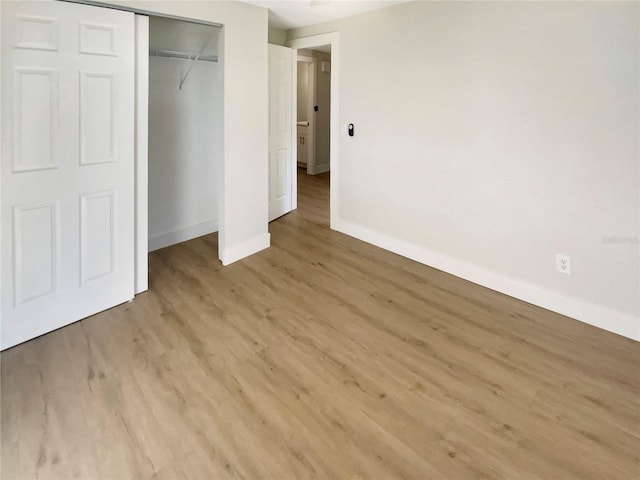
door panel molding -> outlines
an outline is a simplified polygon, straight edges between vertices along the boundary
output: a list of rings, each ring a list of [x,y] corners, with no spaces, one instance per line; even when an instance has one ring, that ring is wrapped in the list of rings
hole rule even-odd
[[[87,54],[96,55],[117,56],[115,44],[116,40],[116,27],[112,25],[108,25],[88,22],[80,22],[80,53]]]
[[[92,165],[115,162],[117,157],[116,150],[116,130],[115,126],[116,112],[116,77],[114,73],[85,72],[80,71],[80,165]]]
[[[81,285],[101,277],[114,273],[116,254],[116,236],[115,232],[117,223],[117,199],[115,190],[80,195],[80,277]]]
[[[59,201],[51,201],[17,206],[13,206],[13,265],[14,307],[46,295],[52,294],[57,291],[59,264],[60,260],[59,243],[60,228]],[[30,280],[35,278],[35,282]]]
[[[14,67],[13,107],[13,173],[53,169],[57,168],[57,140],[59,133],[58,125],[59,113],[59,97],[58,70],[54,68],[34,67]],[[42,136],[40,141],[33,141],[31,133],[36,131]]]
[[[58,51],[59,23],[57,17],[45,17],[33,15],[22,15],[18,14],[16,17],[15,32],[16,30],[14,48],[37,50]]]

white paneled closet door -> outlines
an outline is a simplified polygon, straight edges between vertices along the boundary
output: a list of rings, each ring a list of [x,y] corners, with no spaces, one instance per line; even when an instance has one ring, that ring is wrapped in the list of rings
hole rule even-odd
[[[129,300],[134,297],[134,14],[91,6],[55,1],[2,1],[2,99],[1,228],[1,349],[9,347]]]

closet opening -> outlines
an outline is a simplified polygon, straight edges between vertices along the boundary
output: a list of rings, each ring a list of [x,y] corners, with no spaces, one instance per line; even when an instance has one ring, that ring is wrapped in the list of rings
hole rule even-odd
[[[222,65],[218,63],[221,27],[156,16],[149,16],[148,194],[148,252],[218,231],[219,185],[220,142],[222,138]]]

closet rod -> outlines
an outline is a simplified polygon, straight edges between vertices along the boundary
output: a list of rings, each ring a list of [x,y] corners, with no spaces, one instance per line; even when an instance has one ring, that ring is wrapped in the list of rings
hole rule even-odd
[[[149,53],[150,56],[163,57],[183,59],[190,60],[198,59],[198,61],[218,62],[218,57],[212,55],[202,56],[198,56],[198,54],[177,51],[165,50],[150,50]]]

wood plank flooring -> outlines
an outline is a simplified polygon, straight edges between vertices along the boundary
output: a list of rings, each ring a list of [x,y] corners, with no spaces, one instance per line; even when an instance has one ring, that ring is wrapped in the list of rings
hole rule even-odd
[[[313,177],[301,174],[298,210],[271,223],[272,248],[225,268],[216,260],[217,240],[214,234],[150,254],[150,291],[125,304],[1,353],[1,478],[110,479],[406,479],[640,479],[640,344],[518,301],[384,251],[328,229],[328,175]]]

